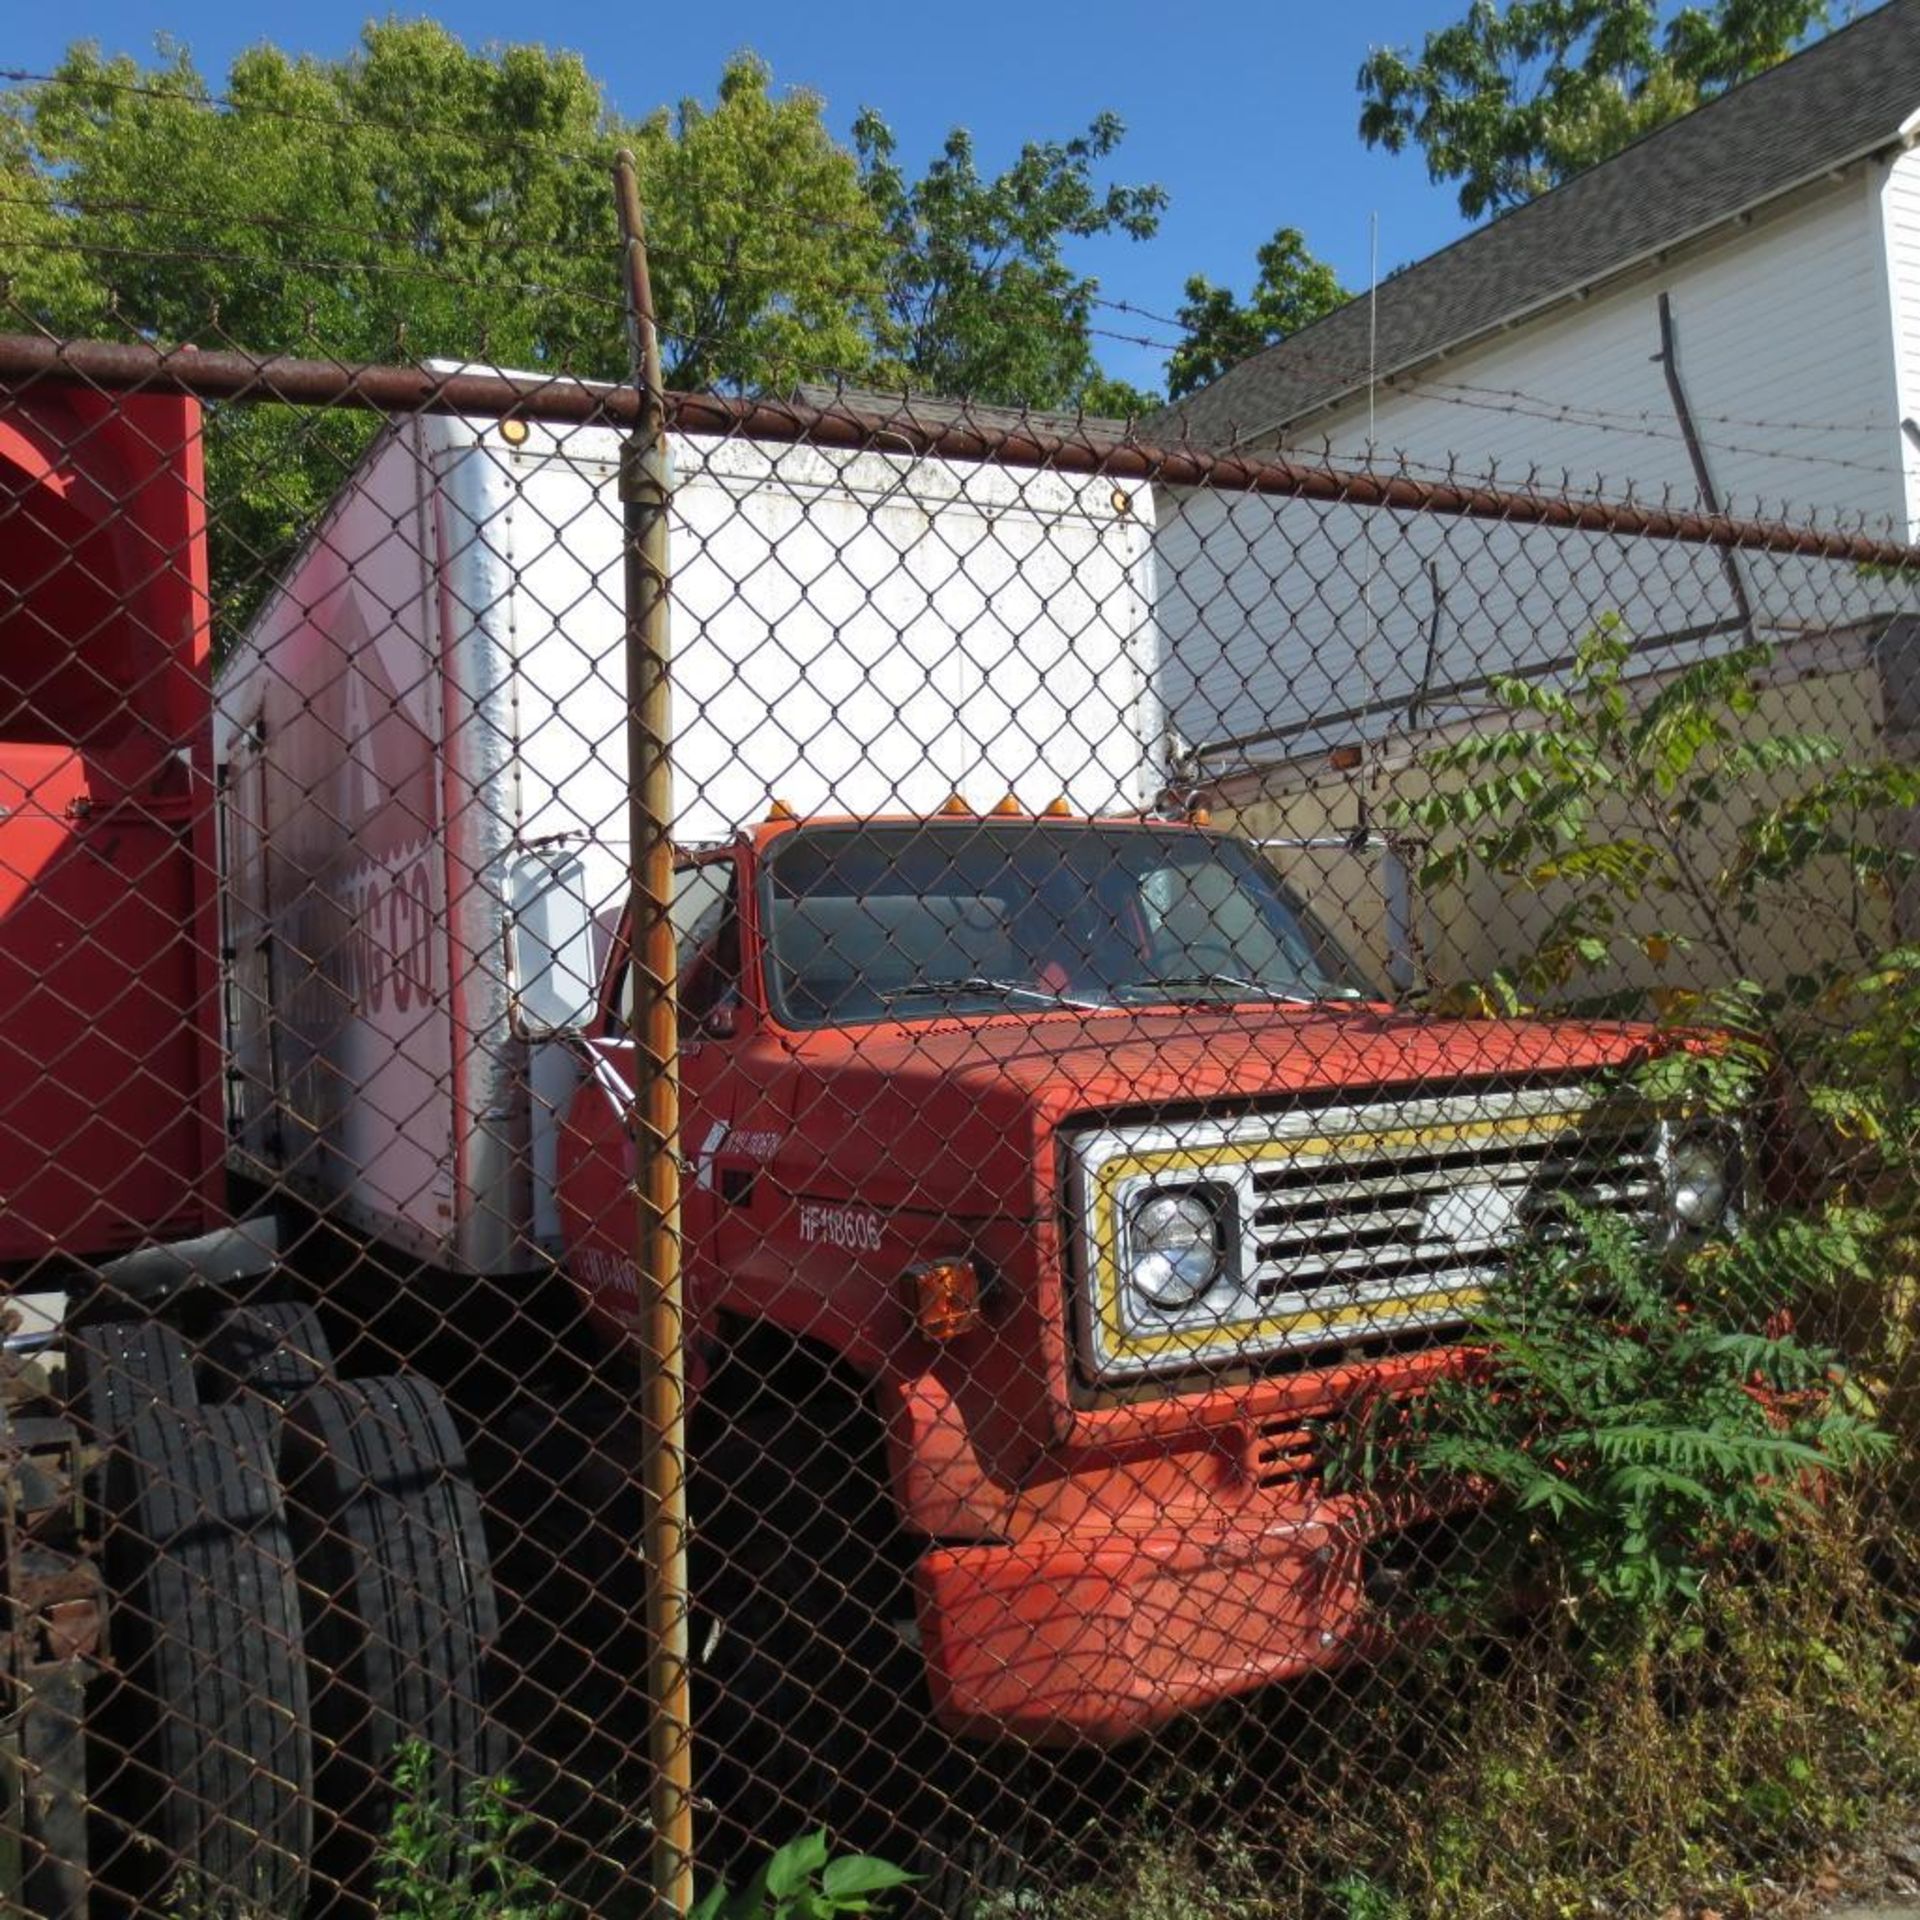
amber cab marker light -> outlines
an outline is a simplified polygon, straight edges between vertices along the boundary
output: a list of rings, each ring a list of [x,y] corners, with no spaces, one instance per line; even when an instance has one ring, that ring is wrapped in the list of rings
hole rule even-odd
[[[1194,827],[1203,828],[1211,825],[1211,810],[1204,805],[1196,805],[1189,808],[1187,814],[1188,823]]]
[[[1071,816],[1071,809],[1068,800],[1062,796],[1054,799],[1047,804],[1044,810],[1044,817],[1053,818],[1063,818]]]
[[[918,1332],[929,1340],[944,1344],[983,1325],[980,1303],[980,1277],[972,1261],[963,1259],[937,1262],[910,1269],[905,1276],[909,1309]]]
[[[790,803],[782,799],[776,798],[772,802],[765,817],[768,822],[782,822],[795,820],[797,815]]]
[[[1011,817],[1021,815],[1024,811],[1018,798],[1010,793],[1000,800],[992,810],[994,817]]]
[[[945,817],[959,817],[971,815],[972,810],[962,795],[955,793],[939,809],[941,815]]]

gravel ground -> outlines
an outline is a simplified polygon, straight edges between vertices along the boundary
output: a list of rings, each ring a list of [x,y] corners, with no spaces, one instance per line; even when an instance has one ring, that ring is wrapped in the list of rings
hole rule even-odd
[[[1841,1863],[1821,1879],[1821,1891],[1831,1896],[1830,1904],[1817,1909],[1816,1920],[1920,1920],[1920,1829],[1880,1841]]]

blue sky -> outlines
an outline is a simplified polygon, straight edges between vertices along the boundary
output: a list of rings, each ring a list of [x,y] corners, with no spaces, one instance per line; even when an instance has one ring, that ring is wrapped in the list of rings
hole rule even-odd
[[[1198,271],[1245,289],[1255,247],[1280,224],[1294,224],[1355,290],[1368,280],[1370,216],[1378,214],[1380,271],[1421,256],[1462,231],[1452,189],[1429,184],[1421,156],[1368,152],[1357,139],[1355,74],[1371,43],[1410,44],[1464,10],[1464,0],[1372,0],[1341,6],[1310,0],[1208,0],[1183,8],[1121,0],[1096,8],[1027,0],[976,0],[970,7],[805,5],[748,0],[705,6],[627,8],[554,0],[535,10],[497,0],[455,0],[428,11],[472,42],[533,39],[581,53],[620,111],[636,114],[689,93],[709,93],[727,54],[749,46],[771,61],[777,81],[823,94],[830,124],[843,138],[861,105],[879,107],[901,136],[903,160],[922,162],[954,123],[973,130],[984,165],[1001,165],[1026,137],[1066,136],[1109,107],[1128,125],[1114,177],[1163,184],[1172,203],[1156,240],[1088,243],[1078,256],[1109,297],[1170,315],[1188,274]],[[76,37],[148,58],[161,31],[187,42],[203,72],[219,77],[235,51],[260,37],[324,57],[346,53],[371,8],[341,0],[311,0],[284,16],[209,0],[67,0],[62,6],[16,7],[0,43],[0,64],[45,71]],[[1105,336],[1096,345],[1110,372],[1157,386],[1162,350]],[[1166,340],[1168,328],[1101,309],[1100,328]]]

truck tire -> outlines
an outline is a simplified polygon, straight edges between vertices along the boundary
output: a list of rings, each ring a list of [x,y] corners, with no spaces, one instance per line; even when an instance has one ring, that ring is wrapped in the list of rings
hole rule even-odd
[[[201,1349],[200,1373],[210,1398],[225,1399],[237,1392],[253,1391],[279,1403],[333,1375],[333,1349],[316,1310],[305,1303],[284,1300],[255,1303],[233,1309],[217,1320]]]
[[[177,1901],[183,1911],[298,1914],[305,1899],[312,1834],[313,1757],[293,1555],[274,1465],[271,1413],[260,1406],[188,1410],[152,1405],[125,1424],[108,1467],[110,1642],[116,1674],[93,1722],[92,1749],[107,1806],[127,1821],[112,1854],[97,1855],[111,1880],[126,1883],[135,1903]]]
[[[70,1330],[65,1342],[69,1406],[95,1445],[111,1446],[140,1415],[155,1408],[184,1412],[197,1408],[199,1400],[190,1354],[182,1336],[174,1328],[153,1320],[96,1322]]]
[[[843,1850],[872,1852],[907,1866],[919,1877],[903,1910],[923,1920],[961,1920],[999,1899],[1011,1909],[1032,1861],[1034,1822],[1022,1796],[1036,1788],[1014,1754],[978,1750],[953,1739],[935,1723],[920,1649],[900,1630],[911,1606],[907,1557],[864,1408],[836,1384],[792,1402],[765,1396],[709,1416],[714,1428],[694,1444],[692,1580],[696,1781],[715,1811],[714,1854],[752,1860],[771,1834],[824,1825]]]
[[[700,1775],[721,1816],[723,1852],[755,1845],[794,1825],[825,1825],[842,1847],[899,1856],[915,1769],[925,1767],[930,1720],[919,1654],[904,1643],[895,1620],[905,1587],[876,1531],[892,1514],[861,1447],[842,1447],[855,1410],[824,1393],[800,1408],[763,1400],[723,1416],[724,1429],[695,1448],[691,1626]]]
[[[499,1621],[477,1500],[456,1432],[438,1391],[422,1379],[402,1376],[314,1385],[287,1404],[280,1429],[280,1469],[293,1527],[317,1732],[324,1743],[318,1794],[326,1812],[317,1864],[344,1888],[362,1888],[371,1852],[391,1821],[391,1765],[400,1743],[422,1741],[432,1754],[430,1797],[444,1809],[458,1808],[471,1782],[499,1770],[496,1730],[487,1710],[486,1662]]]

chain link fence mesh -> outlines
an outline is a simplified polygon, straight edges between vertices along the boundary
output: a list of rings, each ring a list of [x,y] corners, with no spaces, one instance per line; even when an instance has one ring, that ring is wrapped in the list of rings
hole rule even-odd
[[[1904,1810],[1916,1786],[1912,1606],[1915,577],[1900,538],[1415,468],[1319,466],[979,406],[804,388],[675,396],[669,411],[674,889],[695,1853],[703,1888],[812,1833],[915,1877],[786,1854],[771,1889],[955,1916],[1803,1911],[1862,1827]],[[634,924],[621,388],[455,360],[327,358],[327,340],[228,340],[210,303],[198,350],[49,336],[17,293],[0,351],[0,1256],[7,1272],[5,1898],[29,1913],[653,1912],[658,1719],[650,1696],[634,1109],[648,928]]]

